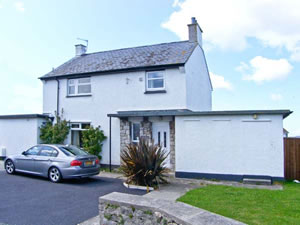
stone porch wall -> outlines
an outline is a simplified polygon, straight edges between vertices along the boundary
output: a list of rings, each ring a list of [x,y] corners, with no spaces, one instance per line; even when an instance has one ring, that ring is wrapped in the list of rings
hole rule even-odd
[[[149,121],[143,121],[141,122],[140,133],[140,137],[141,137],[151,140],[152,138],[152,123]]]
[[[130,122],[127,120],[123,120],[122,118],[120,121],[120,150],[122,151],[126,146],[126,145],[130,144],[131,140],[130,139]]]
[[[121,119],[120,122],[120,149],[122,152],[122,150],[127,147],[125,146],[131,143],[130,130],[130,125],[131,123],[127,120]],[[171,167],[170,169],[175,172],[175,122],[174,120],[169,122],[170,132],[169,131],[170,138],[170,163]],[[149,120],[145,120],[140,122],[140,137],[146,138],[150,140],[152,139],[152,122],[148,121]]]
[[[169,131],[170,135],[170,162],[171,168],[169,168],[173,171],[175,171],[175,122],[174,120],[169,122],[170,132]]]

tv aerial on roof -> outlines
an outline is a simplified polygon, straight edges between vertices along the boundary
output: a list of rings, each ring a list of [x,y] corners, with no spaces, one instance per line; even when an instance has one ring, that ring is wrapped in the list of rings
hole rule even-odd
[[[80,40],[86,42],[86,47],[88,47],[88,40],[87,39],[77,38],[77,40]]]

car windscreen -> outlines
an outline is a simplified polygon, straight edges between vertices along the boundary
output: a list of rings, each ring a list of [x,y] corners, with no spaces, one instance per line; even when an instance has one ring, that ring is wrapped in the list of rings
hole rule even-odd
[[[62,146],[58,148],[66,155],[69,156],[81,156],[88,155],[88,153],[74,146]]]

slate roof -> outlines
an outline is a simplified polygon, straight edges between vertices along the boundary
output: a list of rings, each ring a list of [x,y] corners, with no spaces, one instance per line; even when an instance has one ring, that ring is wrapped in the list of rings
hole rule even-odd
[[[141,111],[143,110],[127,111],[119,111],[115,114],[109,114],[106,116],[113,117],[123,118],[126,117],[135,117],[156,116],[202,116],[221,115],[247,115],[251,114],[264,115],[271,115],[282,114],[284,119],[292,113],[292,111],[283,109],[284,110],[245,110],[223,111],[193,111],[185,109],[176,109],[174,110],[149,110]]]
[[[39,79],[47,79],[61,76],[91,73],[98,72],[119,71],[133,69],[142,69],[161,66],[183,65],[188,59],[197,45],[195,42],[183,41],[175,42],[152,45],[107,51],[86,54],[72,58],[68,61],[42,77]]]

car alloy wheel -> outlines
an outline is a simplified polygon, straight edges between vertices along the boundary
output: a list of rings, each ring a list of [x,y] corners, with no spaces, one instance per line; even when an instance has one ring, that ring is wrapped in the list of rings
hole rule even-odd
[[[57,169],[59,168],[53,167],[52,167],[49,172],[49,177],[52,182],[57,183],[61,180],[61,175],[59,170]]]
[[[10,160],[8,160],[5,164],[5,168],[7,173],[9,174],[13,174],[15,170],[15,168],[13,162]]]

